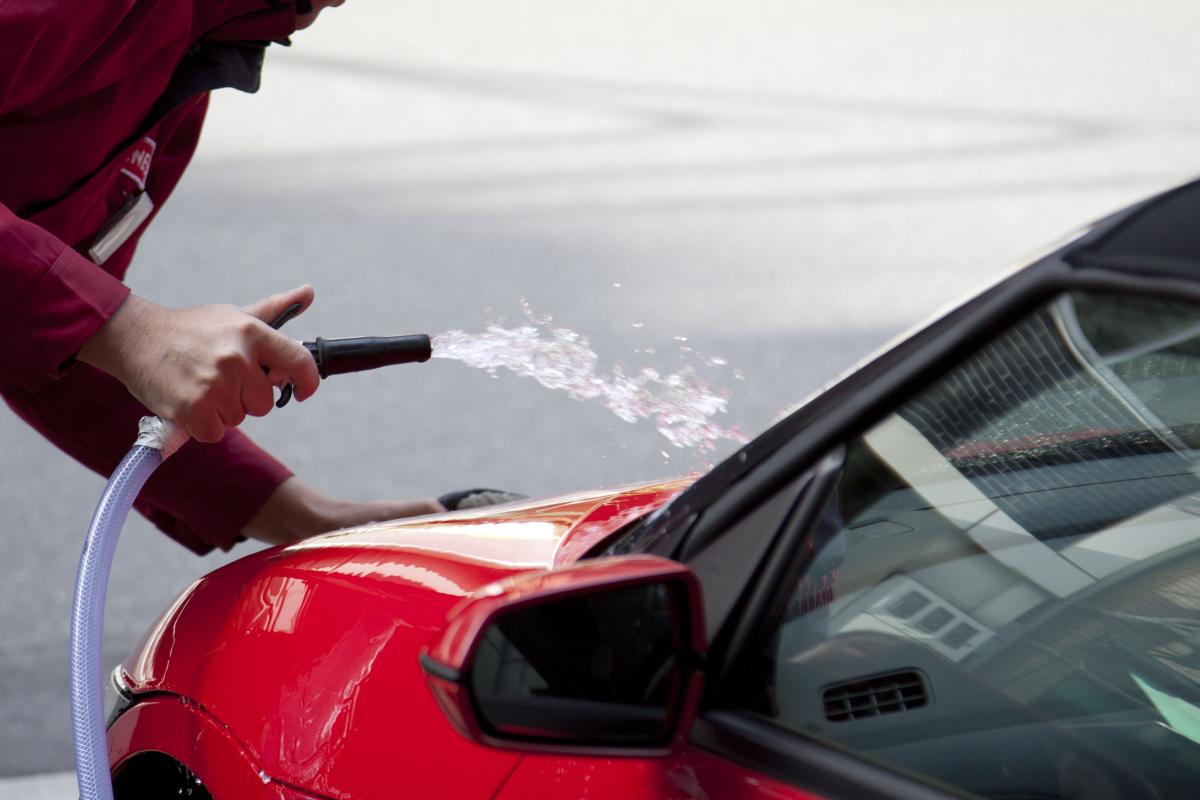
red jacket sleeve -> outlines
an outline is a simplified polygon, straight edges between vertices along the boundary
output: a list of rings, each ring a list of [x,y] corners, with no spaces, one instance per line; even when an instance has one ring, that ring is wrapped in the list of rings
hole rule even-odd
[[[123,303],[130,291],[121,282],[44,230],[17,217],[0,204],[0,341],[8,343],[0,351],[0,379],[33,392],[81,347]]]
[[[116,310],[130,293],[124,284],[37,226],[19,219],[0,205],[0,340],[9,344],[0,349],[0,394],[21,417],[67,454],[104,476],[109,476],[136,438],[138,419],[149,413],[114,377],[79,362],[63,373],[60,369]],[[233,429],[215,446],[190,441],[153,474],[134,506],[160,529],[191,550],[203,554],[217,547],[228,549],[239,540],[241,530],[290,471],[240,432]]]

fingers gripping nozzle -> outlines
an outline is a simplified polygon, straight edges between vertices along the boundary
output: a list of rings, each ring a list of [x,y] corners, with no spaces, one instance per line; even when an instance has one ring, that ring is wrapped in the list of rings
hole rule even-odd
[[[369,370],[391,365],[429,361],[432,352],[430,336],[423,334],[390,337],[359,337],[328,339],[317,337],[315,341],[302,343],[312,356],[323,379],[333,375]],[[300,309],[297,303],[283,312],[271,325],[277,329],[298,313]],[[276,406],[282,408],[290,400],[293,390],[290,383],[282,388]]]

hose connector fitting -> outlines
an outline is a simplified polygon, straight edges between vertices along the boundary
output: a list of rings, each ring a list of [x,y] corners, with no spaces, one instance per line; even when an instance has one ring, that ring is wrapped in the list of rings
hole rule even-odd
[[[139,432],[134,444],[160,450],[164,460],[178,450],[189,438],[187,432],[173,423],[156,416],[144,416],[139,421]]]

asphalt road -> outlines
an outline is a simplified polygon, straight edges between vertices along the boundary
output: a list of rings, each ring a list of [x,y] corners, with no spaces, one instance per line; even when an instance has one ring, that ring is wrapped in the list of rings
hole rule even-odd
[[[129,279],[135,291],[162,303],[244,302],[306,280],[318,288],[317,306],[290,326],[297,337],[482,329],[489,321],[521,319],[521,299],[589,337],[605,365],[673,367],[688,361],[674,337],[730,366],[699,369],[732,392],[727,421],[753,433],[867,352],[1076,226],[1140,197],[1200,173],[1197,28],[1200,5],[1162,0],[1140,8],[1080,2],[714,2],[568,4],[519,0],[493,4],[449,0],[431,5],[350,3],[269,55],[264,87],[255,98],[228,93],[216,97],[202,152],[143,244]],[[330,381],[315,399],[245,426],[303,477],[334,495],[366,499],[494,484],[536,495],[703,470],[708,458],[672,449],[647,423],[625,424],[595,403],[576,402],[525,380],[437,363]],[[70,769],[65,653],[73,575],[83,532],[102,483],[6,414],[0,414],[0,586],[0,776]],[[197,559],[138,519],[130,522],[117,555],[106,630],[110,661],[124,656],[159,611],[190,581],[244,551]],[[25,782],[0,789],[0,796],[31,796]]]

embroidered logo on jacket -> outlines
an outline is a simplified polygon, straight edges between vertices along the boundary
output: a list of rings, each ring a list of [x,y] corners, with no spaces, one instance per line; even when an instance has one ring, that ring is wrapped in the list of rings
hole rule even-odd
[[[134,146],[120,172],[133,181],[139,191],[145,191],[145,183],[148,177],[156,146],[155,140],[147,136]]]

